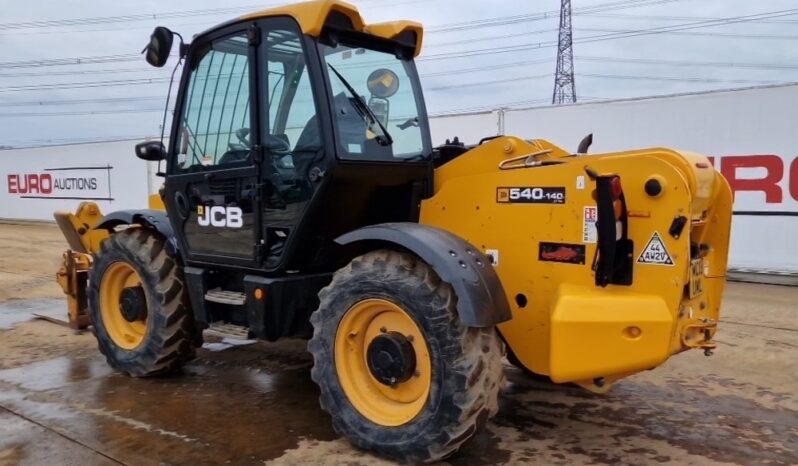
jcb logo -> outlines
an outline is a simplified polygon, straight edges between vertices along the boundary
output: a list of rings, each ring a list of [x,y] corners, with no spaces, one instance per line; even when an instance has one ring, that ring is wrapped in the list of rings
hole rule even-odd
[[[212,206],[205,206],[201,205],[197,207],[198,223],[201,226],[225,227],[234,228],[241,228],[243,225],[242,210],[238,207]]]

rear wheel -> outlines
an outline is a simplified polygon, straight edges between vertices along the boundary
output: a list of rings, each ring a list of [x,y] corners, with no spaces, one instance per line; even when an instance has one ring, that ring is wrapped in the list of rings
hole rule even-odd
[[[163,238],[146,228],[129,228],[113,234],[105,241],[95,259],[90,272],[88,297],[89,301],[88,313],[99,348],[113,368],[133,376],[147,376],[170,372],[193,358],[195,353],[193,343],[194,326],[183,283],[182,271],[165,250]]]
[[[320,292],[320,307],[313,315],[314,335],[309,347],[314,356],[313,379],[321,388],[320,405],[332,416],[335,429],[357,446],[391,458],[411,462],[435,461],[453,453],[481,427],[498,409],[498,393],[502,377],[501,346],[494,328],[466,328],[456,315],[456,298],[450,285],[441,281],[432,269],[415,255],[388,250],[379,250],[359,257],[336,273],[330,285]]]

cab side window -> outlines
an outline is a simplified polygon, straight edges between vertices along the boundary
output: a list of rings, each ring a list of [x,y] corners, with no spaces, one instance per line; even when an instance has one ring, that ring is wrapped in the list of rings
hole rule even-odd
[[[201,58],[193,60],[195,65],[190,77],[178,138],[176,167],[180,171],[193,171],[247,164],[250,160],[250,135],[251,131],[249,63],[248,55],[249,45],[244,32],[212,42],[201,54]]]

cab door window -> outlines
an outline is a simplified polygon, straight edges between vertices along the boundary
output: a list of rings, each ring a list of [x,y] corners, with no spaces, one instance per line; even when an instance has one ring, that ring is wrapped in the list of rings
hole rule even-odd
[[[298,32],[291,29],[274,28],[264,34],[265,40],[262,46],[262,60],[261,67],[265,69],[266,82],[262,108],[264,157],[266,166],[264,173],[269,191],[265,199],[267,211],[266,220],[275,219],[290,223],[299,216],[299,211],[312,195],[312,188],[307,174],[311,163],[322,155],[321,138],[312,88],[301,36]]]
[[[206,49],[199,52],[200,56],[193,60],[194,66],[189,81],[178,138],[175,165],[178,171],[199,171],[214,168],[241,166],[250,163],[251,136],[249,52],[248,40],[244,32],[212,42]]]

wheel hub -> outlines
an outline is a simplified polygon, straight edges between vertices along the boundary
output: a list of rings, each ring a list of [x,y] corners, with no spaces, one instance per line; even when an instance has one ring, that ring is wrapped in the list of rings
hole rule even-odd
[[[416,356],[411,342],[402,334],[398,332],[387,332],[376,336],[370,343],[367,350],[367,361],[369,370],[376,380],[385,385],[392,386],[407,381],[414,373],[416,369]]]
[[[127,322],[145,321],[147,315],[146,300],[143,288],[140,286],[126,287],[121,291],[119,299],[119,306],[122,315]]]

